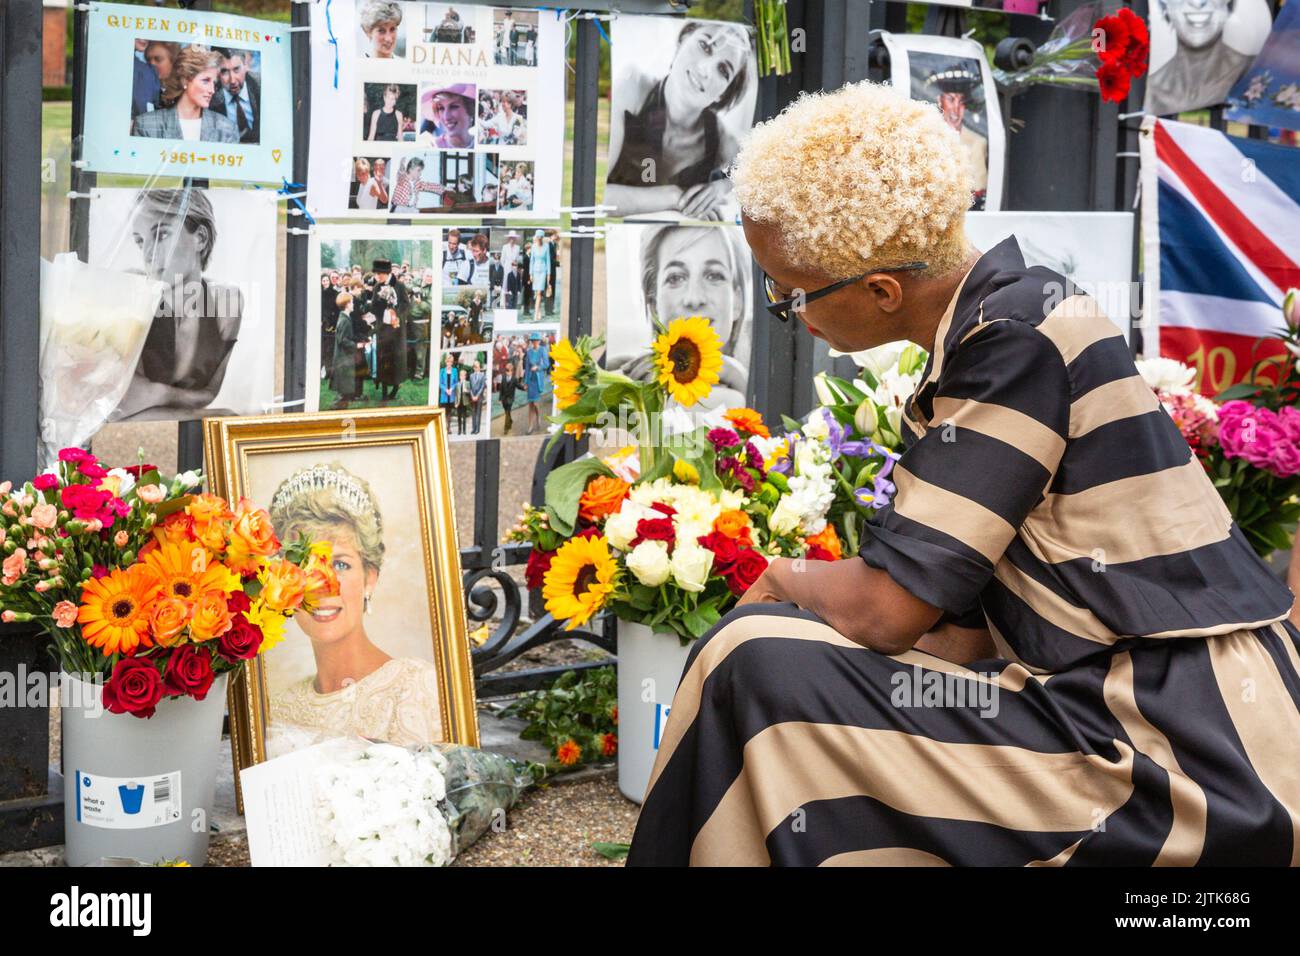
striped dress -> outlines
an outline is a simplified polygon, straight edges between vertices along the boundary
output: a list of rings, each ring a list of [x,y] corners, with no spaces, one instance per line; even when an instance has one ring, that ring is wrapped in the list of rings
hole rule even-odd
[[[1251,551],[1180,433],[1137,373],[1124,339],[1091,301],[1047,269],[1027,268],[1013,238],[980,257],[943,315],[930,362],[907,410],[908,446],[896,469],[897,495],[861,549],[861,558],[956,621],[978,616],[998,645],[998,658],[959,666],[916,650],[890,657],[856,645],[798,607],[769,604],[738,609],[693,648],[672,706],[629,858],[634,864],[843,865],[1297,865],[1300,855],[1300,633],[1286,621],[1292,594]]]

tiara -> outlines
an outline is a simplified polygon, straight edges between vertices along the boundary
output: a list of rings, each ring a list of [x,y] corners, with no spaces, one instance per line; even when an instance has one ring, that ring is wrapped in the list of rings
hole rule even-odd
[[[332,489],[335,494],[354,515],[360,516],[374,514],[370,497],[352,476],[341,470],[325,465],[317,465],[296,474],[282,485],[273,498],[272,507],[273,512],[286,505],[289,500],[305,493],[326,488]]]

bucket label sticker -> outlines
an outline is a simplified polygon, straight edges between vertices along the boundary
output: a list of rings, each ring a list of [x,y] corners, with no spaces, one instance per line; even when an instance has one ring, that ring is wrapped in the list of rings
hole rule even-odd
[[[155,776],[133,777],[114,777],[78,771],[76,775],[76,805],[77,821],[89,826],[113,829],[137,829],[163,826],[180,820],[182,815],[181,790],[181,771],[175,771]]]
[[[653,749],[657,751],[659,749],[662,737],[671,708],[671,705],[664,705],[657,702],[654,704],[655,714],[653,728]]]

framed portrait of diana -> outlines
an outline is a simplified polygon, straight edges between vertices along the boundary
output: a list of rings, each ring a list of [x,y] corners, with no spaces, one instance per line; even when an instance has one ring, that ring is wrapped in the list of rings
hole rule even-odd
[[[331,738],[357,735],[401,745],[442,742],[478,745],[478,733],[443,411],[429,408],[384,409],[205,420],[206,465],[212,491],[232,501],[245,497],[269,512],[282,543],[301,537],[330,542],[341,592],[310,615],[300,614],[288,623],[283,639],[254,660],[230,692],[231,735],[237,769]]]

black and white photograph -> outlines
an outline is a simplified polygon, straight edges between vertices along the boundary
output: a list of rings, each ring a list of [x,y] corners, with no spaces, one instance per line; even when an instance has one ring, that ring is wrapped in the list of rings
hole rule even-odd
[[[410,5],[389,0],[359,0],[356,6],[357,28],[356,44],[360,57],[371,59],[388,59],[401,58],[406,55],[407,24],[403,22]]]
[[[424,18],[422,32],[422,42],[436,44],[475,44],[478,40],[478,16],[479,10],[476,6],[464,4],[426,3],[424,7]]]
[[[527,91],[520,89],[480,89],[478,95],[478,109],[477,130],[478,142],[483,145],[523,146],[527,144]]]
[[[363,110],[361,118],[362,139],[368,142],[410,142],[415,140],[415,115],[417,100],[417,87],[413,84],[379,83],[364,83],[362,92]]]
[[[318,374],[308,388],[317,390],[308,406],[322,410],[420,405],[428,404],[431,357],[437,290],[431,239],[395,238],[391,232],[380,232],[335,239],[331,231],[318,243],[319,310],[314,324]]]
[[[607,368],[618,369],[641,381],[654,377],[655,371],[648,352],[655,335],[655,323],[666,325],[674,319],[689,316],[705,316],[722,341],[723,363],[720,380],[702,406],[706,410],[745,406],[751,353],[753,320],[751,284],[752,260],[739,225],[617,224],[606,228],[607,300]]]
[[[1151,38],[1150,69],[1146,84],[1145,110],[1149,114],[1168,115],[1224,103],[1236,82],[1250,66],[1267,39],[1272,23],[1268,0],[1151,0],[1149,26]]]
[[[262,413],[274,392],[277,204],[265,193],[233,189],[114,189],[95,189],[90,202],[89,265],[142,275],[159,284],[161,298],[130,381],[111,421],[188,420],[207,416]]]
[[[981,45],[976,40],[915,34],[893,34],[882,31],[880,35],[890,55],[890,82],[894,87],[905,90],[912,98],[936,104],[948,125],[957,133],[972,188],[972,210],[1000,210],[1004,159],[1004,133],[995,84]]]
[[[734,222],[740,211],[725,171],[737,153],[740,139],[753,124],[757,92],[755,57],[749,27],[734,23],[621,15],[610,24],[612,89],[608,170],[603,202],[612,208],[612,216]]]
[[[469,82],[439,82],[423,86],[420,90],[420,120],[416,139],[422,146],[448,149],[471,149],[475,147],[476,86]]]
[[[135,38],[131,99],[131,136],[195,142],[258,144],[260,140],[261,101],[260,53],[244,49],[187,44],[161,38],[141,37]]]
[[[492,10],[494,61],[499,66],[523,66],[532,67],[537,65],[538,25],[538,12],[534,10],[507,8],[500,8]]]
[[[440,351],[436,382],[437,404],[445,411],[450,441],[488,438],[492,404],[491,386],[492,382],[491,350],[486,344]]]

